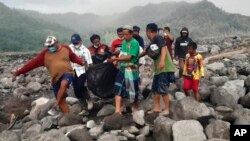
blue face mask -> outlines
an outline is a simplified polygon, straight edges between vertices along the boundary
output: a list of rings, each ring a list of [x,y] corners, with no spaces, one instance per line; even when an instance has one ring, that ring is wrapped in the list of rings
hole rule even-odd
[[[57,50],[56,47],[53,46],[48,48],[51,53],[57,52],[55,51]]]

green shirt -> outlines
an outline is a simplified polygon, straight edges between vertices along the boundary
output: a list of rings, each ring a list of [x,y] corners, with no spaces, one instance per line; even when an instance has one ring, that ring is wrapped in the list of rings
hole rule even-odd
[[[121,61],[121,67],[124,67],[122,68],[129,66],[138,66],[139,52],[139,44],[135,39],[131,39],[133,40],[127,41],[124,40],[122,44],[121,55],[121,56],[130,55],[132,56],[131,60],[127,61]]]
[[[170,56],[169,52],[168,51],[167,49],[167,53],[165,59],[165,64],[164,68],[160,70],[158,69],[158,65],[160,61],[160,56],[155,60],[154,61],[154,69],[155,75],[157,75],[163,72],[175,72],[175,67],[171,57]]]
[[[165,43],[165,41],[163,37],[159,35],[156,35],[151,42],[150,45],[157,45],[160,49],[164,47],[165,47],[167,51],[165,59],[165,65],[163,69],[159,70],[158,67],[159,61],[160,63],[161,54],[158,56],[156,60],[154,60],[154,69],[155,75],[157,75],[163,72],[175,72],[175,67],[169,52],[168,51],[167,47]]]

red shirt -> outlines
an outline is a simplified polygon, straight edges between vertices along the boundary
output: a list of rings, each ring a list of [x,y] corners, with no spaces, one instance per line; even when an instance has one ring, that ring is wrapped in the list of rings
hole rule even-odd
[[[121,49],[123,40],[118,38],[118,39],[113,40],[112,44],[111,45],[110,51],[113,53],[114,52],[122,50]]]
[[[173,60],[172,51],[172,45],[174,40],[172,40],[169,38],[165,38],[166,44],[171,57]]]

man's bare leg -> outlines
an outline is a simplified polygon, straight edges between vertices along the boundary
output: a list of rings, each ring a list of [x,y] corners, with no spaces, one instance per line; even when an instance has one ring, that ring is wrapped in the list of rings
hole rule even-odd
[[[66,102],[66,98],[65,100],[66,96],[65,95],[66,93],[68,82],[67,80],[62,80],[60,88],[57,95],[57,104],[62,111],[63,113],[67,113],[69,110],[68,111],[68,106]]]
[[[115,104],[116,108],[115,112],[121,114],[121,107],[122,97],[118,95],[116,95],[115,98]]]

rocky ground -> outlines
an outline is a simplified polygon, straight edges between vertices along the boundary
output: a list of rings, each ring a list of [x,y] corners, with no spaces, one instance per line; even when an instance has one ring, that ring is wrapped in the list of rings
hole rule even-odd
[[[52,108],[55,101],[50,84],[50,79],[45,68],[39,68],[19,77],[15,82],[11,82],[11,73],[24,64],[28,59],[32,58],[35,54],[10,55],[6,54],[0,56],[0,101],[1,111],[9,113],[13,112],[19,117],[16,125],[10,130],[6,130],[7,125],[3,123],[0,124],[0,141],[70,141],[90,141],[94,140],[101,141],[171,141],[229,141],[229,128],[231,124],[250,124],[250,59],[249,55],[250,37],[241,37],[236,39],[229,38],[213,39],[203,39],[198,41],[199,44],[198,51],[206,57],[206,72],[205,81],[200,84],[201,102],[197,102],[191,97],[186,97],[181,89],[182,83],[182,79],[177,79],[176,84],[171,84],[169,89],[171,101],[170,106],[170,115],[166,117],[160,116],[156,114],[148,115],[144,112],[152,108],[153,102],[150,95],[145,100],[141,95],[140,106],[140,111],[133,113],[128,113],[121,116],[114,113],[114,105],[113,100],[104,100],[94,97],[94,109],[89,112],[83,109],[73,95],[71,87],[67,101],[70,106],[70,113],[66,115],[57,114],[47,112]],[[153,62],[147,57],[147,64],[141,68],[142,80],[141,90],[146,87],[150,88],[153,76],[152,69]]]

